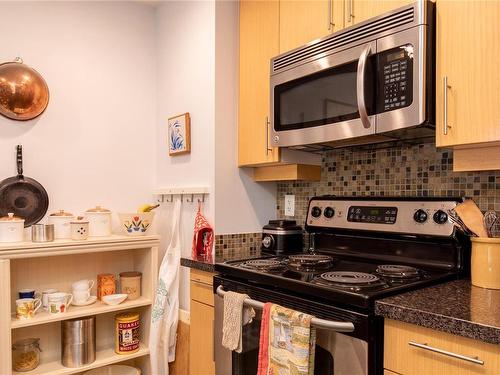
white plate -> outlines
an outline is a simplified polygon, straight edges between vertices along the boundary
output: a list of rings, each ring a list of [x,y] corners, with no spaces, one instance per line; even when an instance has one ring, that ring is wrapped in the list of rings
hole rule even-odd
[[[78,306],[85,306],[90,305],[96,302],[97,300],[97,296],[90,296],[90,297],[87,301],[82,303],[78,303],[73,300],[71,304],[71,305]]]

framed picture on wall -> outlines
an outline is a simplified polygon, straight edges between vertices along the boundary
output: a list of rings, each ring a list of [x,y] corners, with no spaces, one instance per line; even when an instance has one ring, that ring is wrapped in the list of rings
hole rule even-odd
[[[184,113],[168,119],[168,137],[169,155],[172,156],[182,154],[189,153],[191,148],[190,141],[190,118],[189,113]]]

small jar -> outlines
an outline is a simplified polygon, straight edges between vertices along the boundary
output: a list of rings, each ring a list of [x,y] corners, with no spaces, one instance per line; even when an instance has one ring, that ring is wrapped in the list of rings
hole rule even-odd
[[[71,224],[71,239],[74,240],[84,240],[88,239],[89,235],[89,222],[83,219],[83,217],[77,217],[76,220],[71,221],[70,226]]]
[[[116,290],[116,286],[115,277],[113,274],[98,274],[97,277],[97,296],[99,300],[102,300],[102,297],[108,295],[115,294]]]
[[[133,312],[127,312],[115,316],[115,352],[118,354],[131,354],[137,352],[140,346],[140,317],[139,313]]]
[[[141,295],[141,283],[142,273],[133,271],[131,272],[124,272],[120,273],[120,279],[121,293],[127,294],[129,300],[133,300],[138,299]]]
[[[15,342],[12,347],[13,352],[12,365],[14,371],[23,372],[30,371],[37,368],[40,362],[40,354],[41,350],[39,344],[40,338],[28,338],[26,339],[22,339]]]

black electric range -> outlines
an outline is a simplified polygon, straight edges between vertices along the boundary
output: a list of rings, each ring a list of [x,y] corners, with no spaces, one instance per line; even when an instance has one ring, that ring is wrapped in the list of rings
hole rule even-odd
[[[316,374],[327,375],[382,374],[383,334],[383,321],[374,315],[374,303],[377,299],[457,278],[467,274],[470,255],[470,243],[468,237],[458,230],[449,219],[447,214],[461,199],[454,198],[346,197],[323,196],[310,199],[305,226],[310,238],[310,249],[302,253],[231,261],[214,266],[219,275],[214,280],[214,292],[220,296],[227,290],[242,292],[261,302],[275,302],[335,322],[352,322],[352,330],[341,333],[367,343],[366,363],[355,363],[352,368],[345,369],[342,364],[334,365],[335,347],[322,348],[331,354],[331,369],[320,367]],[[358,354],[352,356],[356,362],[364,356]],[[247,374],[243,370],[234,374]]]

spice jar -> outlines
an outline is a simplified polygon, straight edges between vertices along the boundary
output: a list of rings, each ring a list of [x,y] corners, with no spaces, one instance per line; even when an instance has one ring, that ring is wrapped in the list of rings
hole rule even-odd
[[[12,347],[13,355],[12,362],[13,370],[21,372],[30,371],[38,367],[40,360],[40,354],[41,350],[39,344],[40,338],[28,338],[26,339],[22,339],[15,342]]]
[[[139,313],[133,312],[127,312],[115,316],[115,352],[118,354],[131,354],[136,352],[139,350],[140,342],[140,317]]]
[[[141,295],[141,284],[142,272],[131,271],[133,272],[124,272],[120,273],[120,277],[121,293],[127,294],[129,300],[133,300],[138,299]]]
[[[98,274],[97,277],[97,296],[99,300],[102,300],[102,297],[108,295],[115,294],[116,290],[115,280],[115,276],[112,274]]]

